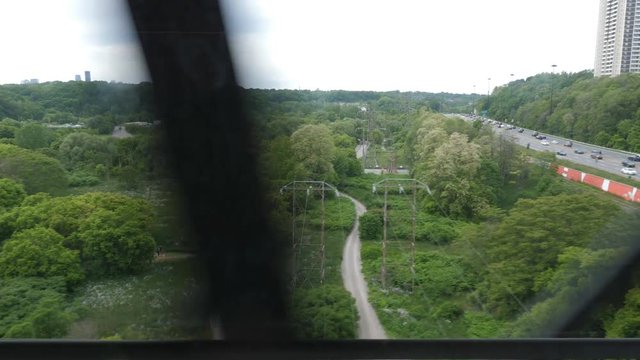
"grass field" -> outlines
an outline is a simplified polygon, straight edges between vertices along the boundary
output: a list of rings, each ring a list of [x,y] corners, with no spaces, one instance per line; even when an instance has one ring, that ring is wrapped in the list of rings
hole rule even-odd
[[[76,292],[74,302],[76,307],[81,308],[81,319],[72,325],[68,337],[83,339],[122,339],[131,340],[172,339],[187,339],[210,338],[209,325],[207,319],[198,312],[197,300],[202,298],[198,278],[192,268],[193,261],[189,258],[176,258],[171,261],[156,262],[150,271],[139,275],[107,280],[89,281]]]

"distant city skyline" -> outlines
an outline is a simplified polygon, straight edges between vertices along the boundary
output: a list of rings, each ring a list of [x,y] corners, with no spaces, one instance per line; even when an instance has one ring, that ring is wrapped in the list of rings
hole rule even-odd
[[[40,82],[57,81],[74,81],[74,74],[83,74],[84,70],[91,69],[92,80],[136,83],[149,80],[149,78],[139,45],[124,0],[2,0],[0,4],[0,30],[3,35],[3,57],[0,69],[0,83],[20,83],[22,79],[38,78]]]
[[[371,90],[378,91],[394,90],[485,94],[496,86],[544,72],[575,72],[593,68],[598,15],[598,0],[540,0],[535,2],[507,0],[460,0],[455,2],[410,0],[224,0],[220,3],[224,12],[228,38],[240,86],[262,88]],[[5,0],[0,3],[0,30],[9,35],[3,43],[3,53],[14,55],[4,57],[0,73],[0,83],[19,83],[22,79],[38,78],[40,82],[72,80],[81,69],[92,69],[92,80],[137,83],[150,79],[125,2],[120,0]],[[23,26],[28,17],[30,26]]]

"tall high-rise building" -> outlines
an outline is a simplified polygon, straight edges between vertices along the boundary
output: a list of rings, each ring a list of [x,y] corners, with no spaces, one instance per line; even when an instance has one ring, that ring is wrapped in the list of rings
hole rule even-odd
[[[92,81],[91,80],[91,75],[90,71],[85,71],[84,73],[85,77],[85,81],[88,82]]]
[[[77,74],[75,76],[75,81],[81,81],[81,75]]]
[[[640,72],[640,0],[600,0],[599,17],[594,76],[608,75],[613,76],[628,72]]]

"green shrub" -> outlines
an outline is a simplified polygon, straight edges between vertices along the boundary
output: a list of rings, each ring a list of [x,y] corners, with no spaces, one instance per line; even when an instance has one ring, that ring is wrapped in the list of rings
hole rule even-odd
[[[36,310],[28,317],[32,325],[34,332],[36,338],[60,338],[66,335],[69,326],[72,320],[72,316],[63,310],[59,303],[58,303],[51,300],[42,302]]]
[[[437,318],[441,319],[454,320],[458,318],[463,315],[464,311],[462,307],[458,304],[453,302],[447,301],[439,304],[435,309],[434,314]]]
[[[100,184],[100,179],[98,177],[85,173],[73,173],[69,178],[69,185],[73,187],[92,186]]]
[[[45,310],[63,311],[66,287],[63,277],[41,278],[30,278],[12,278],[0,279],[0,337],[27,338],[46,337],[47,334],[62,334],[63,330],[51,330],[56,324],[61,325],[60,329],[67,324],[55,320],[56,316],[45,314]],[[47,323],[53,325],[48,327]],[[49,317],[52,321],[48,322]]]
[[[360,236],[362,240],[382,240],[383,224],[382,214],[378,211],[370,211],[360,216]]]
[[[32,322],[26,321],[14,325],[10,327],[8,331],[5,333],[4,338],[28,339],[36,338],[36,334]]]
[[[488,314],[478,312],[468,311],[464,313],[464,319],[467,329],[467,336],[471,338],[494,338],[499,336],[503,329],[504,325],[503,323],[495,319]]]
[[[449,243],[457,237],[458,233],[450,221],[446,221],[446,219],[441,219],[443,220],[432,221],[421,224],[416,231],[416,240],[429,242],[438,245],[444,245]]]
[[[295,333],[301,339],[355,339],[357,335],[357,323],[358,317],[355,302],[350,293],[340,286],[330,285],[325,285],[320,287],[308,289],[299,289],[294,293],[293,306],[293,325]]]

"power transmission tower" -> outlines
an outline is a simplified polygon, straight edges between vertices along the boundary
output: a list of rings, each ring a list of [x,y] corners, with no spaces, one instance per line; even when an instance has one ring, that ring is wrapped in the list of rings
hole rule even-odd
[[[416,179],[406,179],[388,178],[372,184],[372,190],[375,194],[380,188],[384,188],[383,221],[382,259],[381,264],[381,283],[383,288],[386,288],[387,266],[387,255],[388,241],[387,237],[388,217],[388,193],[389,189],[397,189],[400,194],[405,194],[405,186],[412,190],[411,204],[412,212],[411,250],[410,251],[410,269],[412,276],[412,282],[411,287],[413,292],[415,285],[415,275],[416,227],[416,215],[417,211],[416,202],[416,193],[418,189],[426,189],[430,196],[432,193],[428,185]]]
[[[292,265],[291,272],[291,285],[294,289],[298,284],[298,272],[313,271],[318,270],[320,277],[320,284],[323,284],[325,279],[325,259],[326,255],[325,232],[325,191],[334,191],[337,198],[341,195],[334,186],[323,181],[292,181],[281,188],[279,193],[284,194],[285,191],[292,191],[292,239],[291,244],[292,256],[291,261]],[[319,244],[315,244],[310,241],[305,244],[304,237],[304,218],[302,230],[297,238],[296,235],[296,193],[303,190],[306,194],[304,213],[306,218],[308,199],[313,192],[320,192],[321,206],[321,219],[320,240]],[[318,261],[319,265],[316,267],[313,261],[309,264],[305,264],[305,268],[301,266],[300,261],[304,253],[303,246],[312,247],[315,245],[319,245],[319,257]],[[307,277],[303,277],[302,282],[306,281]]]

